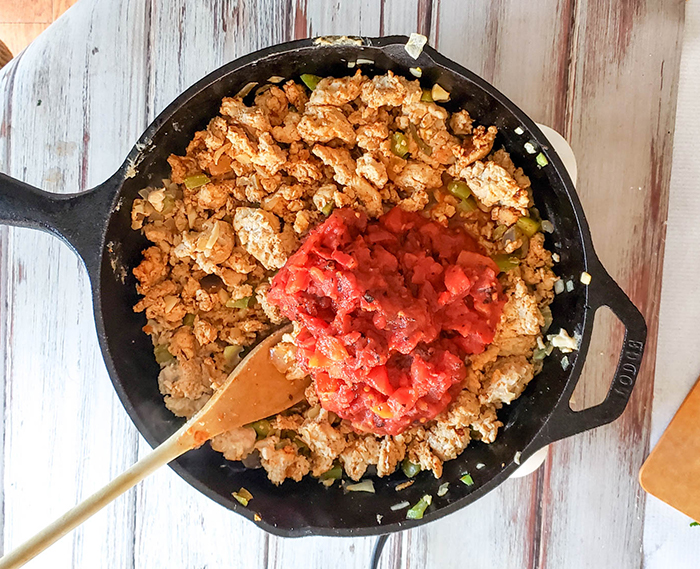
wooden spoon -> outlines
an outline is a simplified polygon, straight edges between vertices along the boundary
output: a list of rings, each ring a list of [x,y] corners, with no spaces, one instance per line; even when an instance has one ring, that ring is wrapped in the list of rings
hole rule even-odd
[[[292,330],[290,325],[265,338],[231,373],[224,384],[211,398],[203,408],[168,439],[103,488],[66,513],[16,549],[0,559],[0,569],[7,569],[20,567],[115,499],[159,468],[192,449],[196,448],[217,435],[280,412],[303,399],[305,390],[311,381],[307,378],[291,381],[272,364],[269,355],[270,348],[279,342],[284,334]]]

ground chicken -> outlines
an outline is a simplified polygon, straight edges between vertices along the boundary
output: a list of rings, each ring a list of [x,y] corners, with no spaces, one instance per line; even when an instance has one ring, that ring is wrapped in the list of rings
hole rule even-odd
[[[527,191],[519,187],[515,181],[504,168],[492,162],[485,163],[478,161],[459,172],[459,176],[465,180],[473,193],[480,202],[489,207],[499,205],[512,208],[522,215],[526,215],[530,202]]]
[[[164,401],[166,408],[172,412],[176,416],[188,419],[197,413],[206,403],[211,396],[207,394],[195,399],[187,397],[177,397],[169,395],[164,395]]]
[[[317,85],[310,97],[309,101],[311,105],[328,105],[341,106],[351,102],[360,95],[362,88],[362,84],[365,80],[359,69],[354,76],[339,78],[331,77],[323,78]]]
[[[380,476],[388,476],[396,470],[397,466],[404,458],[406,450],[406,444],[403,436],[399,435],[397,436],[388,436],[382,437],[379,447],[379,452],[377,464],[377,474]]]
[[[393,180],[396,185],[403,190],[409,192],[418,191],[422,191],[439,188],[443,184],[440,170],[437,170],[425,164],[418,162],[409,161],[397,176]]]
[[[422,470],[432,471],[436,479],[442,476],[443,461],[437,456],[433,454],[432,449],[428,441],[415,439],[408,445],[408,450],[407,455],[410,462],[420,465]]]
[[[426,433],[426,439],[434,454],[442,461],[450,460],[456,458],[468,444],[470,440],[470,432],[468,427],[454,427],[441,422],[436,422]]]
[[[390,106],[397,107],[406,102],[416,102],[420,100],[422,92],[418,81],[408,81],[401,77],[395,75],[390,71],[383,75],[378,75],[363,84],[361,94],[361,100],[371,108],[378,108],[384,106]]]
[[[305,112],[297,126],[297,130],[304,141],[310,144],[317,142],[327,143],[335,139],[339,139],[347,144],[354,144],[356,139],[354,129],[345,116],[338,108],[327,105],[308,105]]]
[[[318,476],[331,469],[334,461],[346,447],[346,441],[344,436],[340,431],[336,429],[325,418],[322,420],[311,420],[307,419],[298,430],[302,439],[310,448],[312,455],[312,475]]]
[[[539,334],[541,326],[545,323],[536,299],[522,279],[513,277],[513,285],[507,292],[508,299],[502,313],[501,320],[501,325],[498,330],[498,338],[504,338]]]
[[[365,153],[356,160],[356,172],[375,185],[376,187],[381,188],[386,184],[388,180],[386,168],[383,163],[378,160],[368,153]]]
[[[136,277],[140,284],[141,289],[145,292],[149,288],[160,282],[166,278],[168,273],[167,258],[159,247],[149,247],[143,252],[144,258],[138,266],[133,271],[134,276]]]
[[[499,429],[503,424],[497,417],[496,408],[492,405],[486,405],[481,408],[480,414],[471,426],[479,435],[481,441],[487,443],[492,443],[496,438]]]
[[[533,378],[534,372],[533,365],[523,356],[512,356],[499,359],[491,368],[487,374],[479,398],[480,402],[485,405],[491,404],[498,408],[504,404],[509,404],[520,395],[527,384]]]
[[[287,477],[298,482],[311,470],[309,460],[298,452],[298,448],[290,442],[285,443],[277,436],[272,435],[256,443],[254,448],[259,451],[261,463],[271,481],[276,484],[281,484]]]
[[[259,89],[251,106],[238,97],[224,97],[219,113],[189,142],[184,156],[169,156],[170,178],[141,192],[132,204],[131,225],[151,242],[133,272],[141,298],[134,308],[149,319],[143,329],[151,335],[161,366],[158,382],[166,407],[177,416],[191,418],[225,381],[231,366],[224,356],[226,346],[250,347],[284,321],[278,309],[266,300],[271,279],[306,235],[337,208],[353,207],[375,218],[396,205],[410,211],[419,211],[442,224],[461,223],[489,254],[514,253],[524,244],[521,238],[504,245],[493,236],[498,225],[512,226],[530,208],[530,180],[503,149],[493,151],[497,128],[476,124],[466,108],[451,114],[438,103],[423,101],[420,83],[389,73],[368,79],[359,69],[352,77],[323,78],[312,92],[293,80]],[[230,460],[241,460],[254,451],[272,482],[279,485],[287,478],[298,481],[307,474],[318,477],[340,463],[349,479],[360,480],[374,465],[378,476],[391,475],[405,458],[440,478],[444,461],[456,458],[473,439],[493,443],[501,426],[496,410],[516,400],[541,365],[532,355],[543,342],[544,311],[554,296],[553,262],[541,231],[530,238],[526,254],[517,267],[499,276],[507,301],[492,344],[467,358],[466,378],[452,402],[435,418],[393,437],[354,432],[349,423],[322,409],[313,384],[305,391],[306,401],[289,412],[270,418],[270,435],[256,440],[256,431],[245,426],[214,438],[210,445]],[[296,358],[295,333],[289,334],[270,352],[273,363],[292,380],[308,375]],[[444,191],[452,177],[466,181],[476,200],[476,210]],[[396,132],[406,137],[408,152],[398,156],[391,142]]]
[[[459,135],[467,135],[471,133],[473,120],[465,109],[452,114],[450,121],[450,126],[454,134]]]
[[[255,107],[249,107],[243,103],[242,99],[238,98],[223,98],[220,113],[229,118],[235,124],[246,127],[250,129],[257,134],[271,131],[271,125],[268,116],[261,108]]]
[[[242,207],[236,209],[233,225],[243,247],[267,269],[278,269],[282,267],[291,253],[295,250],[297,243],[293,233],[287,225],[280,231],[280,221],[274,214],[257,209]]]
[[[164,368],[159,375],[158,380],[160,389],[162,393],[176,397],[195,400],[210,392],[209,387],[205,382],[205,378],[198,376],[200,364],[194,360],[189,360],[185,362],[179,362],[179,365],[171,365]]]
[[[340,454],[340,459],[343,465],[345,471],[350,478],[356,481],[361,479],[369,465],[378,463],[379,457],[380,445],[377,440],[373,435],[367,435],[363,436],[358,436],[349,442]]]
[[[221,434],[211,439],[211,446],[215,451],[223,453],[224,457],[228,460],[236,461],[241,460],[247,456],[254,450],[256,439],[256,433],[252,428],[246,427],[242,427]]]
[[[500,149],[491,155],[490,160],[505,169],[509,175],[513,177],[520,188],[525,189],[529,188],[531,184],[529,177],[524,174],[522,168],[516,167],[512,161],[509,154],[503,149]]]

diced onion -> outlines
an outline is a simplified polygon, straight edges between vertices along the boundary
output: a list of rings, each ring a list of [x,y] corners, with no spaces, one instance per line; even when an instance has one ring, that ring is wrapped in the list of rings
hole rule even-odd
[[[567,292],[572,292],[574,289],[574,284],[573,280],[568,280],[566,283],[566,288]]]
[[[406,51],[413,59],[417,59],[420,55],[422,53],[423,49],[429,39],[424,35],[416,33],[411,33],[408,41],[405,46]]]
[[[367,479],[355,484],[346,485],[345,489],[350,492],[360,492],[375,493],[375,490],[373,482],[371,479]]]
[[[441,497],[445,495],[448,491],[449,483],[447,482],[440,485],[437,491],[437,496]]]
[[[478,463],[476,466],[477,469],[479,470],[485,467],[485,464],[483,463]]]
[[[390,509],[393,511],[397,511],[405,508],[409,506],[410,506],[410,502],[406,501],[405,501],[398,503],[391,506]]]
[[[169,313],[175,306],[178,302],[178,297],[170,295],[168,295],[164,297],[164,306],[165,312]]]
[[[567,356],[564,356],[561,361],[561,366],[564,371],[566,371],[568,368],[570,364],[569,360]]]
[[[165,189],[161,187],[161,189],[150,191],[147,197],[148,202],[152,205],[157,212],[162,212],[164,207],[165,193]]]
[[[354,61],[348,61],[347,63],[347,67],[350,68],[354,68],[356,66],[356,62]]]
[[[216,243],[220,235],[220,226],[218,221],[215,222],[211,232],[205,244],[204,249],[207,250],[211,250]]]
[[[517,451],[514,456],[514,462],[518,465],[522,464],[521,463],[520,459],[522,454],[521,451]]]
[[[564,292],[565,288],[564,282],[560,279],[558,279],[554,284],[554,290],[555,294],[560,294]]]
[[[375,63],[374,60],[362,58],[358,58],[356,61],[356,64],[359,65],[367,64],[368,65],[372,65]]]
[[[409,71],[414,77],[421,78],[422,76],[422,70],[420,67],[416,67],[414,68],[410,68]]]
[[[524,145],[524,149],[530,154],[535,154],[537,151],[535,147],[532,143],[528,141]]]
[[[551,233],[554,231],[554,227],[551,221],[547,220],[543,220],[541,223],[541,227],[544,232]]]
[[[274,83],[276,84],[281,82],[285,80],[285,78],[280,76],[271,76],[268,80],[269,83]]]
[[[569,335],[565,329],[561,328],[558,334],[554,335],[548,335],[547,338],[553,347],[558,348],[563,352],[567,353],[578,349],[579,342],[576,338]]]
[[[590,274],[584,271],[583,273],[582,271],[580,278],[580,282],[584,284],[584,285],[588,285],[591,283],[592,277]]]
[[[560,262],[560,255],[556,253],[554,253],[553,252],[552,257],[553,262],[558,263]]]
[[[437,83],[432,86],[431,95],[435,102],[445,102],[450,100],[450,94]]]
[[[519,126],[515,129],[514,130],[515,134],[520,135],[522,135],[524,132],[523,128]]]
[[[236,94],[236,97],[240,98],[244,98],[247,95],[256,87],[258,83],[256,82],[251,82],[247,84]]]

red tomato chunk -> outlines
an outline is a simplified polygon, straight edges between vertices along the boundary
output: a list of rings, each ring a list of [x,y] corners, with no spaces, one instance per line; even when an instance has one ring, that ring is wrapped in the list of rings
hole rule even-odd
[[[336,210],[325,222],[310,233],[301,248],[291,256],[273,280],[268,297],[287,317],[301,325],[297,341],[300,364],[312,375],[321,406],[352,422],[354,429],[380,434],[399,434],[415,422],[425,422],[440,413],[457,394],[466,375],[465,356],[482,352],[492,341],[505,301],[498,278],[498,268],[490,258],[481,254],[475,241],[462,229],[448,229],[419,215],[396,208],[371,223],[364,214],[348,209]]]

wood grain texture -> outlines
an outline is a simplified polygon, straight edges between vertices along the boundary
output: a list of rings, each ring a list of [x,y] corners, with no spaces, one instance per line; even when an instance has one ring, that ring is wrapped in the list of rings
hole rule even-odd
[[[672,136],[682,28],[669,24],[683,20],[683,2],[635,2],[633,9],[616,11],[601,1],[586,1],[576,5],[575,24],[566,132],[577,155],[580,173],[578,190],[587,215],[597,252],[604,265],[645,315],[649,329],[647,352],[630,404],[619,421],[553,446],[551,468],[547,468],[543,499],[543,530],[549,537],[549,546],[542,550],[541,566],[553,568],[579,566],[584,559],[588,566],[615,567],[641,567],[645,495],[637,483],[638,471],[647,453],[662,269],[661,260],[667,212]],[[604,360],[589,359],[587,372],[606,386],[611,374]],[[631,544],[626,547],[612,547],[607,544]]]
[[[50,25],[49,23],[0,23],[0,37],[15,57],[20,52]]]
[[[18,54],[28,45],[54,21],[76,2],[76,0],[3,0],[0,4],[0,39],[9,47],[13,54]]]
[[[228,60],[273,43],[307,35],[425,33],[439,50],[493,82],[537,121],[553,125],[571,140],[579,162],[579,189],[602,261],[645,312],[650,324],[650,347],[631,407],[614,425],[553,445],[544,468],[528,478],[510,481],[470,507],[428,526],[391,536],[381,568],[458,567],[468,562],[475,567],[536,568],[640,567],[645,499],[636,482],[636,470],[647,450],[663,239],[683,4],[680,0],[638,1],[624,15],[611,0],[543,0],[535,4],[511,0],[464,2],[460,0],[253,0],[197,2],[155,0],[81,1],[0,75],[0,170],[51,191],[66,192],[96,184],[113,172],[146,125],[181,91]],[[4,430],[0,443],[3,545],[6,550],[148,451],[114,395],[97,348],[87,279],[74,254],[50,237],[25,230],[0,228],[0,352]],[[268,535],[200,495],[165,468],[29,566],[40,567],[109,567],[122,568],[193,567],[366,568],[375,539],[279,538]],[[611,353],[592,351],[585,372],[584,404],[607,387],[612,371]],[[614,325],[603,325],[599,347],[613,343]]]
[[[700,210],[700,194],[697,190],[697,181],[700,177],[700,162],[696,159],[700,151],[700,141],[697,136],[700,125],[700,100],[697,95],[700,85],[700,3],[687,3],[679,83],[677,117],[674,137],[673,158],[663,285],[661,298],[658,343],[657,372],[655,377],[651,435],[651,446],[655,445],[700,374],[700,337],[697,333],[697,316],[700,312],[700,297],[690,284],[700,280],[700,265],[694,262],[698,254],[686,244],[700,241],[700,227],[697,223],[697,214]],[[700,541],[697,527],[689,527],[690,519],[650,495],[645,508],[644,539],[644,569],[664,569],[668,567],[693,567],[700,558]]]
[[[44,23],[52,21],[53,11],[53,0],[33,0],[29,1],[9,0],[5,0],[0,7],[0,22],[25,23]]]

